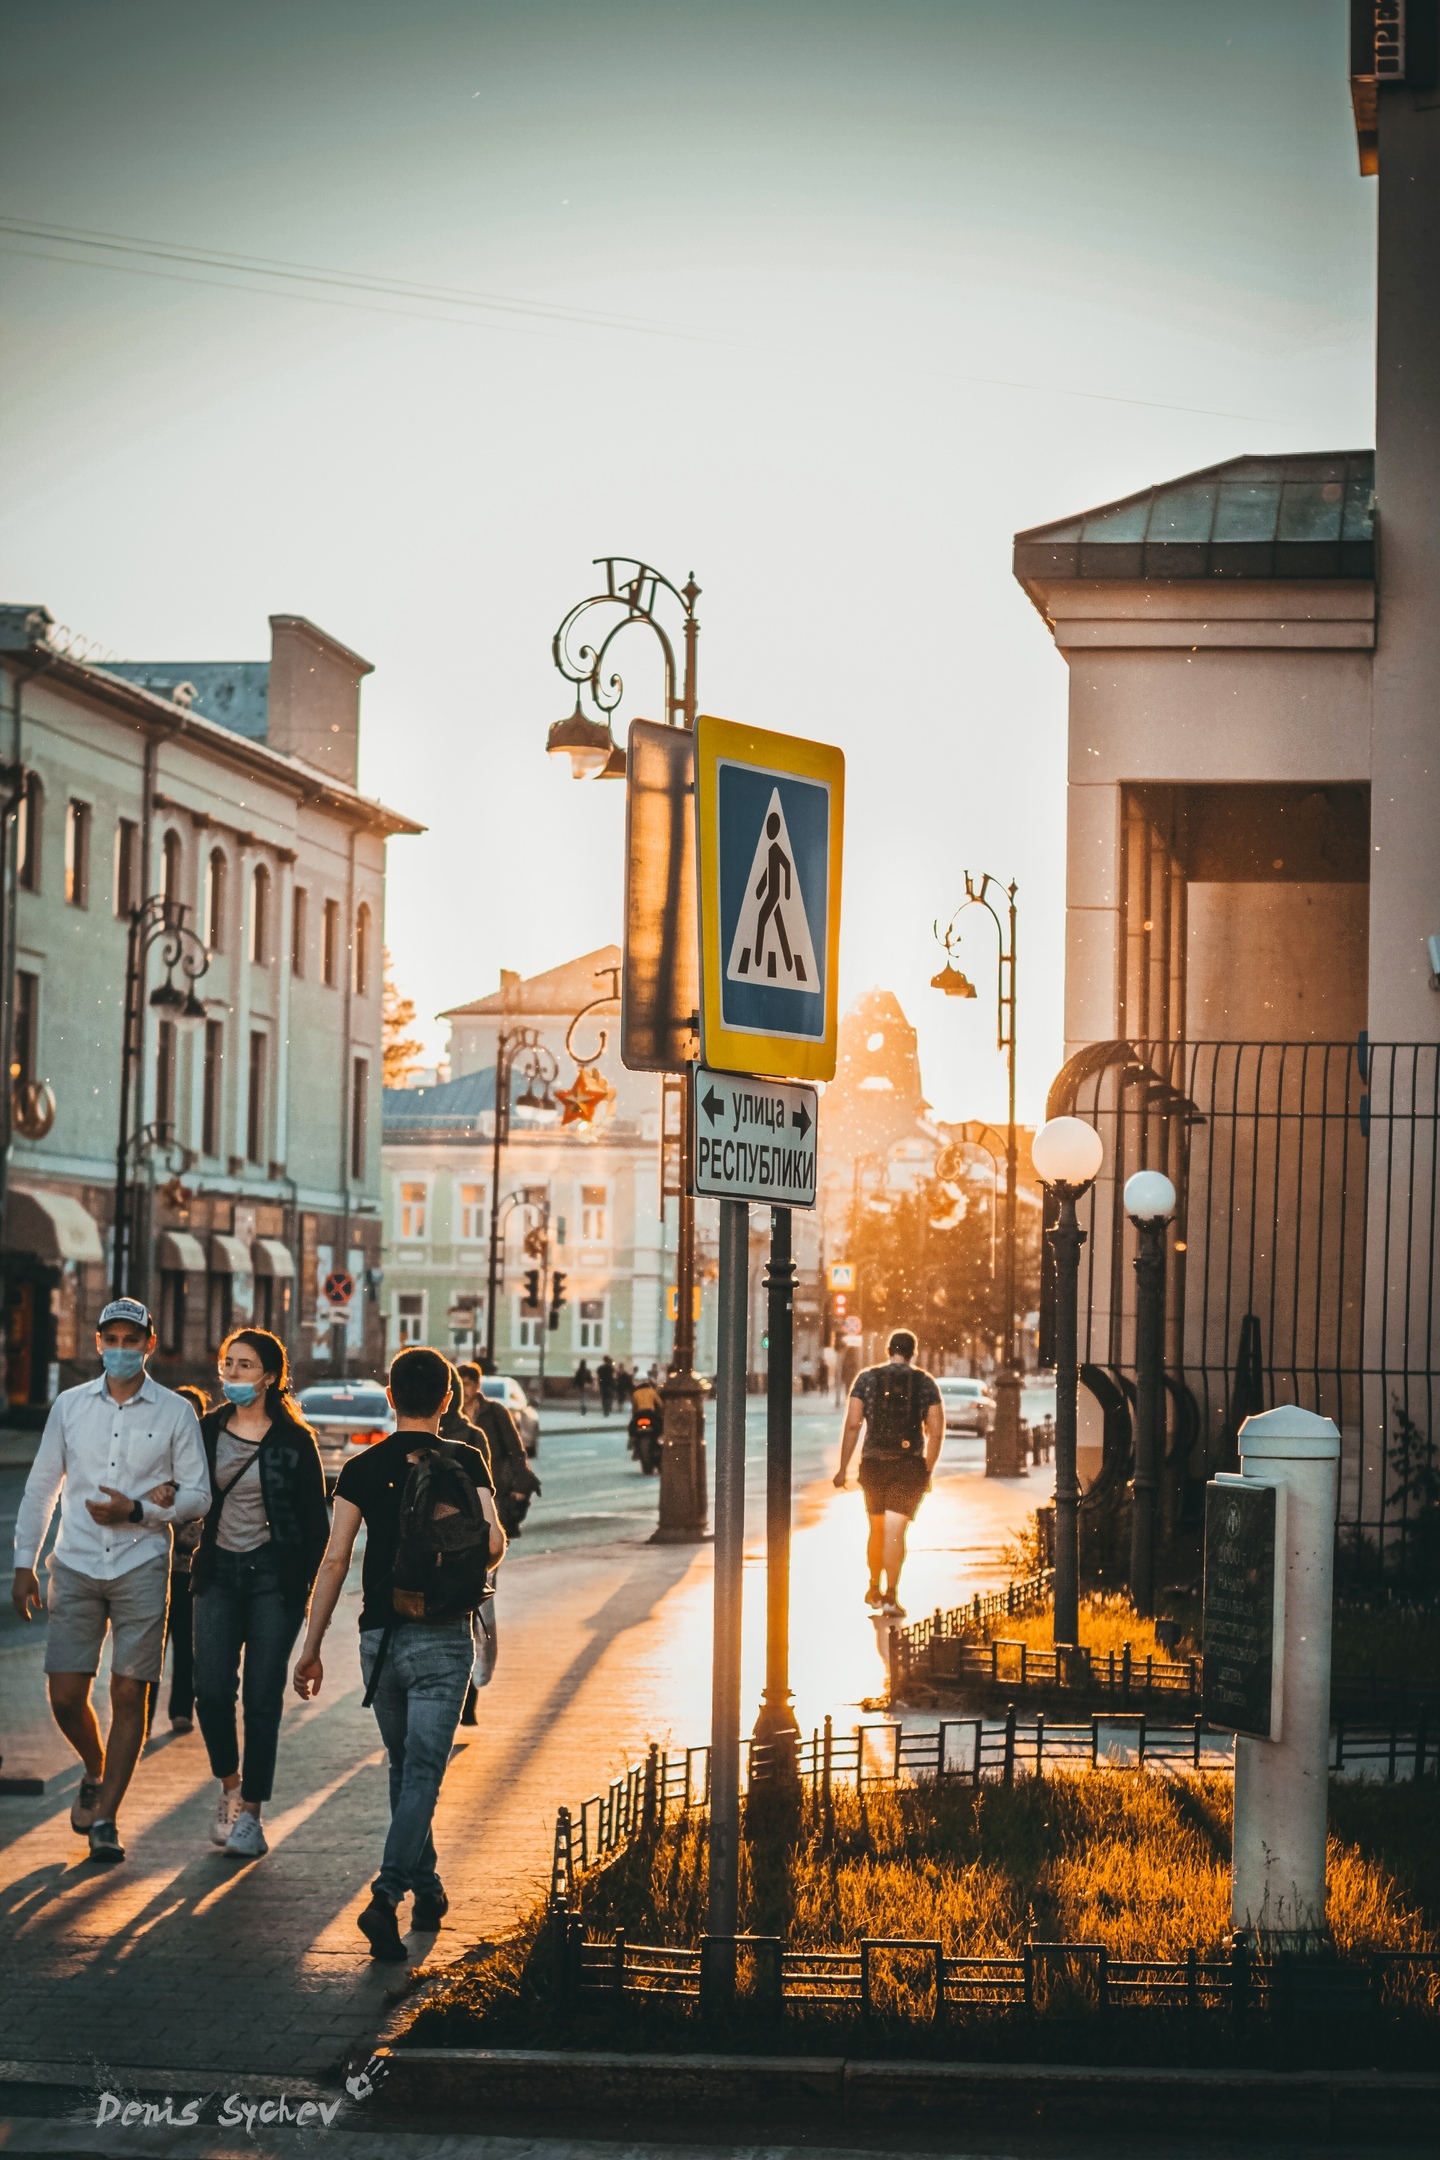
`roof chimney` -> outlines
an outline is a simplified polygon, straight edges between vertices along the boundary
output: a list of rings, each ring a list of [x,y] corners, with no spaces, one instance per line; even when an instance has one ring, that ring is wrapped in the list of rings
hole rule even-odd
[[[337,780],[354,788],[358,778],[359,684],[374,666],[302,616],[272,615],[269,619],[273,639],[269,675],[267,740],[271,748],[300,758]]]

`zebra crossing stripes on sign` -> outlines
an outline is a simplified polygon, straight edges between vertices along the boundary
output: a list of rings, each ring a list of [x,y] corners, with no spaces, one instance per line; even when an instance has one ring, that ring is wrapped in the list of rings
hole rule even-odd
[[[812,1087],[715,1072],[699,1066],[694,1069],[694,1194],[808,1209],[815,1205],[818,1095]]]

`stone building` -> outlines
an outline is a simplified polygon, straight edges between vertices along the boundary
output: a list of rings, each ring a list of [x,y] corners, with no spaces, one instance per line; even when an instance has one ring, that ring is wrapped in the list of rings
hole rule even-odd
[[[269,662],[92,662],[51,641],[52,619],[43,607],[0,608],[0,661],[5,677],[4,750],[15,792],[3,876],[4,1037],[9,1087],[3,1244],[9,1414],[35,1417],[57,1390],[93,1370],[93,1327],[112,1277],[124,1011],[131,912],[153,899],[160,935],[146,954],[138,983],[139,1051],[128,1128],[129,1288],[152,1303],[161,1322],[160,1377],[213,1379],[213,1352],[228,1325],[250,1318],[286,1337],[301,1381],[347,1366],[376,1367],[383,1343],[375,1290],[380,1259],[381,982],[386,838],[423,829],[357,791],[359,685],[370,664],[300,616],[272,616]],[[165,929],[180,927],[197,976],[165,966]]]

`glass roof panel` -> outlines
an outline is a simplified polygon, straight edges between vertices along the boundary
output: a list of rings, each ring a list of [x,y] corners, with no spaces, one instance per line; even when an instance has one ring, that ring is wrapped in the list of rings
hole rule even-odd
[[[1288,481],[1283,488],[1277,534],[1280,541],[1334,541],[1339,539],[1345,491],[1339,480],[1318,481]]]
[[[1146,538],[1150,544],[1170,542],[1203,542],[1209,540],[1214,513],[1216,489],[1212,479],[1190,481],[1155,491]]]
[[[1274,480],[1255,484],[1248,480],[1241,482],[1221,482],[1213,535],[1216,541],[1270,542],[1275,535],[1280,499],[1279,475]]]
[[[1141,496],[1089,514],[1084,519],[1084,538],[1086,542],[1101,542],[1113,544],[1140,542],[1144,538],[1147,515],[1150,507],[1148,496]]]

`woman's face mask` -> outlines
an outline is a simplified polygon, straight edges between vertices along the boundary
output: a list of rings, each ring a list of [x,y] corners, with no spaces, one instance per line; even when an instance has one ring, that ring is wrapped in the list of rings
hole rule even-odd
[[[143,1349],[119,1346],[104,1346],[101,1351],[102,1361],[107,1376],[125,1380],[133,1379],[142,1372],[146,1355]]]
[[[256,1401],[258,1390],[253,1382],[228,1380],[223,1383],[223,1392],[226,1399],[237,1407],[248,1407]]]

